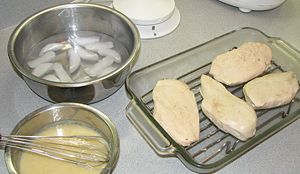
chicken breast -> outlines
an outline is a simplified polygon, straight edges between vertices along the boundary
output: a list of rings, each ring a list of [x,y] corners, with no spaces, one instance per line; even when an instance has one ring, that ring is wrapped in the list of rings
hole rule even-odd
[[[281,73],[275,73],[269,74],[259,78],[257,78],[249,82],[244,86],[243,90],[245,97],[246,101],[250,104],[256,109],[263,109],[277,107],[289,103],[295,96],[299,89],[299,85],[295,73],[291,72],[285,72]]]
[[[200,127],[199,122],[199,117],[198,110],[195,97],[193,93],[186,84],[180,81],[171,79],[169,80],[162,80],[158,81],[153,91],[154,109],[154,117],[157,121],[174,140],[179,144],[186,146],[190,145],[193,142],[199,140]]]
[[[249,43],[245,43],[238,48],[233,50],[217,56],[212,62],[212,65],[209,73],[217,80],[227,85],[232,86],[237,85],[250,80],[263,73],[270,66],[272,57],[272,52],[270,48],[265,44],[261,43],[247,42]]]
[[[229,133],[239,139],[244,141],[251,137],[255,135],[257,118],[256,114],[253,108],[244,101],[233,95],[220,83],[216,81],[212,78],[206,75],[201,75],[201,84],[200,91],[203,98],[201,106],[203,112],[217,127],[225,132]]]

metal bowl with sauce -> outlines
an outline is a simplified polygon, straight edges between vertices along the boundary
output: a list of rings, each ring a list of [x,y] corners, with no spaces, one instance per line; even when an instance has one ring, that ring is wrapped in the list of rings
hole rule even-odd
[[[73,103],[62,103],[58,104],[52,104],[41,108],[29,114],[15,126],[11,133],[13,135],[24,135],[29,136],[34,135],[46,127],[50,125],[60,125],[63,123],[72,123],[81,124],[90,128],[98,132],[107,140],[110,149],[109,154],[109,160],[105,166],[105,167],[101,169],[101,174],[107,174],[112,172],[116,165],[119,157],[119,153],[120,149],[119,144],[119,139],[117,131],[114,125],[108,117],[104,114],[98,110],[91,107],[83,104]],[[20,164],[20,160],[23,154],[23,151],[7,147],[5,149],[5,160],[7,168],[10,174],[22,174]],[[60,126],[60,128],[56,130],[59,132],[62,131]],[[58,169],[61,166],[57,166]],[[34,164],[35,166],[39,164]],[[30,168],[34,168],[33,166]]]

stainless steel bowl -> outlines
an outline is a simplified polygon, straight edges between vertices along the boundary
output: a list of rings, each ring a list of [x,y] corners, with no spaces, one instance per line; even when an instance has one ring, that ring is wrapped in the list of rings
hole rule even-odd
[[[9,40],[8,47],[8,54],[12,65],[17,73],[37,95],[51,102],[68,102],[91,103],[101,100],[109,96],[119,89],[124,83],[138,57],[141,43],[138,31],[135,26],[126,16],[115,10],[101,5],[79,3],[77,4],[69,4],[61,5],[46,9],[35,14],[23,21],[13,32]],[[33,46],[41,41],[54,35],[66,32],[75,32],[78,31],[92,31],[106,34],[112,37],[124,45],[130,55],[124,62],[120,68],[104,76],[97,79],[79,83],[62,83],[47,81],[32,75],[24,66],[25,58],[29,51]]]
[[[102,172],[106,174],[112,172],[114,168],[117,163],[119,155],[119,139],[117,131],[115,127],[108,117],[101,112],[89,106],[83,104],[71,103],[62,103],[58,104],[53,104],[39,109],[29,114],[22,120],[16,125],[11,134],[16,135],[32,135],[39,131],[39,130],[47,125],[52,124],[56,122],[63,121],[76,121],[83,122],[91,127],[95,128],[95,130],[99,130],[106,137],[109,142],[110,148],[110,159],[106,167]],[[8,170],[10,174],[19,174],[19,163],[21,152],[10,148],[5,148],[5,160]]]

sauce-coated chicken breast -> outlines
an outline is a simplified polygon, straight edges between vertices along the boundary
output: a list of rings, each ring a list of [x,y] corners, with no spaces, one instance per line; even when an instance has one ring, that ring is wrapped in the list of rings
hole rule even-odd
[[[297,93],[299,89],[299,85],[295,73],[291,72],[285,72],[281,73],[275,73],[269,74],[259,78],[254,79],[246,84],[243,89],[246,101],[250,104],[256,109],[264,109],[271,108],[283,105],[289,103],[294,98]]]
[[[195,97],[193,93],[186,84],[180,81],[168,79],[169,80],[162,80],[158,81],[153,91],[154,109],[154,113],[153,115],[156,120],[177,143],[182,145],[187,146],[196,141],[199,140],[200,127],[198,110]]]
[[[209,73],[218,81],[230,86],[237,85],[248,81],[263,73],[270,66],[272,57],[272,52],[270,48],[265,44],[261,43],[247,42],[249,43],[245,43],[238,48],[217,56],[212,62],[212,65]]]
[[[253,108],[249,105],[243,100],[231,94],[223,85],[212,78],[206,75],[202,75],[200,80],[201,84],[200,91],[203,98],[201,106],[204,113],[216,126],[225,132],[229,133],[241,140],[244,141],[251,137],[255,135],[257,118],[256,114]]]

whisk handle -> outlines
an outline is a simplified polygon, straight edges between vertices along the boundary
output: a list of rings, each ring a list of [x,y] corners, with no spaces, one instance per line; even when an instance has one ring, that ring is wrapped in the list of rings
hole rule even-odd
[[[2,136],[0,132],[0,150],[6,149],[5,148],[5,143],[3,143]]]

